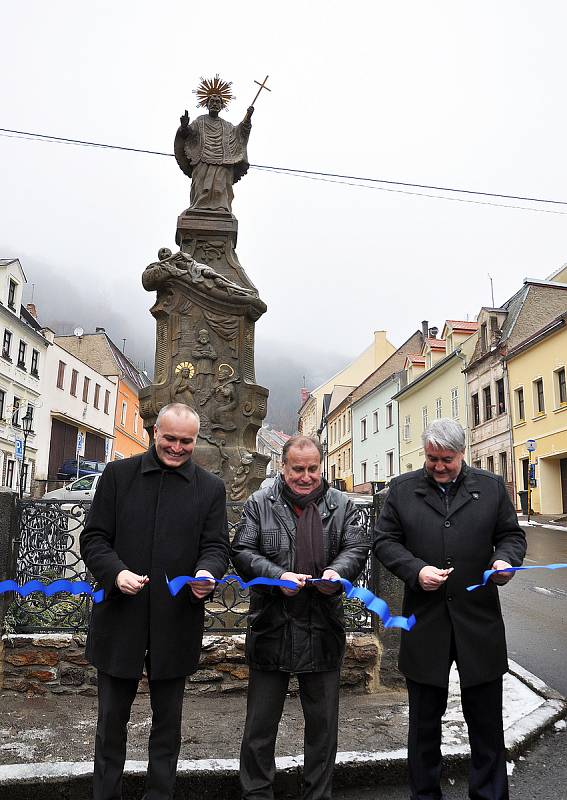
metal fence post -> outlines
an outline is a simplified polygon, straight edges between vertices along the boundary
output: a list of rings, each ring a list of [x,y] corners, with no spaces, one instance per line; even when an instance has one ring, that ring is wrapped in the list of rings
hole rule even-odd
[[[16,494],[6,487],[0,487],[0,580],[16,579],[17,542],[18,536],[18,529],[16,507]],[[12,593],[0,594],[0,633],[2,632],[5,613],[12,599]]]
[[[386,631],[378,618],[374,617],[375,634],[379,637],[382,647],[382,652],[379,677],[381,685],[393,687],[405,685],[403,677],[397,667],[397,662],[401,631],[397,629],[390,629]],[[397,615],[401,614],[404,586],[402,581],[396,577],[375,558],[373,558],[372,576],[373,580],[372,591],[384,600],[388,605],[392,614]],[[389,490],[385,488],[373,496],[375,521],[377,521],[386,499]]]

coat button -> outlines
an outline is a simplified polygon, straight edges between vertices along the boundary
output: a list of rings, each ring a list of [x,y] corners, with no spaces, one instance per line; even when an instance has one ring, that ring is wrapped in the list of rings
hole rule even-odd
[[[452,601],[453,599],[453,597],[449,595],[447,598],[448,601]]]
[[[452,560],[451,558],[447,558],[446,560],[446,564],[449,568],[452,564]]]
[[[449,528],[451,526],[451,522],[448,520],[447,519],[444,523],[444,527]]]

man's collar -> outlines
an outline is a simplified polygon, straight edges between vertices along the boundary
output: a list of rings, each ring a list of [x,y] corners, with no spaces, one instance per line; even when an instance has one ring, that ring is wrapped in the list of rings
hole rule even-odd
[[[195,472],[195,465],[191,458],[179,467],[170,469],[161,464],[157,456],[154,444],[142,455],[142,465],[141,470],[142,474],[158,471],[170,472],[180,475],[188,481],[193,479]]]

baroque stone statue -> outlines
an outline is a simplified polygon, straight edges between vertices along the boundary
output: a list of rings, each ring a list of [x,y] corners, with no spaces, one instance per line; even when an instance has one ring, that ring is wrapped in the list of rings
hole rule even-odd
[[[243,120],[235,126],[218,115],[224,109],[231,98],[230,85],[216,77],[212,82],[203,81],[197,93],[201,93],[199,105],[207,109],[207,113],[190,122],[187,109],[180,118],[180,125],[175,136],[174,145],[175,158],[181,170],[192,179],[190,199],[190,210],[218,211],[228,213],[232,212],[233,186],[248,170],[247,144],[250,135],[253,106],[249,107]]]
[[[143,288],[158,295],[151,311],[156,321],[156,348],[154,382],[140,392],[140,411],[149,436],[160,408],[172,401],[183,402],[196,410],[202,420],[194,460],[224,479],[229,499],[236,501],[244,500],[263,481],[268,457],[256,452],[256,433],[266,415],[268,390],[256,383],[254,364],[254,325],[267,308],[236,256],[238,222],[231,211],[232,185],[246,173],[248,162],[246,150],[254,101],[241,124],[234,127],[217,115],[231,97],[230,84],[217,78],[201,82],[196,94],[209,113],[190,123],[186,112],[175,137],[175,153],[179,166],[192,179],[191,204],[178,218],[176,236],[179,252],[161,247],[157,258],[144,269],[142,277]]]

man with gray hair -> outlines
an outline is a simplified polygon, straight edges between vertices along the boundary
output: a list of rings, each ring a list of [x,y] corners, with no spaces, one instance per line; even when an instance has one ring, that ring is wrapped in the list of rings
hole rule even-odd
[[[223,576],[228,562],[228,538],[224,481],[195,464],[191,458],[199,430],[199,416],[185,404],[175,403],[162,407],[154,427],[154,443],[146,453],[107,464],[100,480],[80,541],[82,559],[105,593],[105,601],[93,607],[86,647],[86,657],[97,669],[98,698],[99,708],[94,759],[93,800],[117,800],[122,797],[122,777],[126,752],[127,721],[145,665],[152,709],[152,724],[149,740],[149,760],[144,800],[172,800],[181,738],[181,717],[185,678],[198,668],[204,621],[204,599],[214,587],[213,578]],[[165,579],[184,574],[203,578],[174,599],[170,594]]]
[[[465,433],[460,424],[450,419],[438,419],[423,432],[425,467],[393,479],[375,531],[374,553],[383,564],[405,583],[403,615],[416,615],[416,624],[410,634],[402,634],[398,664],[407,681],[409,703],[408,764],[412,800],[441,800],[441,720],[447,706],[449,669],[456,662],[460,678],[462,707],[468,729],[471,752],[469,796],[472,800],[505,800],[509,798],[502,716],[502,676],[508,670],[505,636],[497,586],[507,583],[515,573],[494,574],[484,589],[468,593],[466,587],[479,582],[485,569],[505,569],[522,564],[527,544],[501,475],[470,467],[464,461]]]

